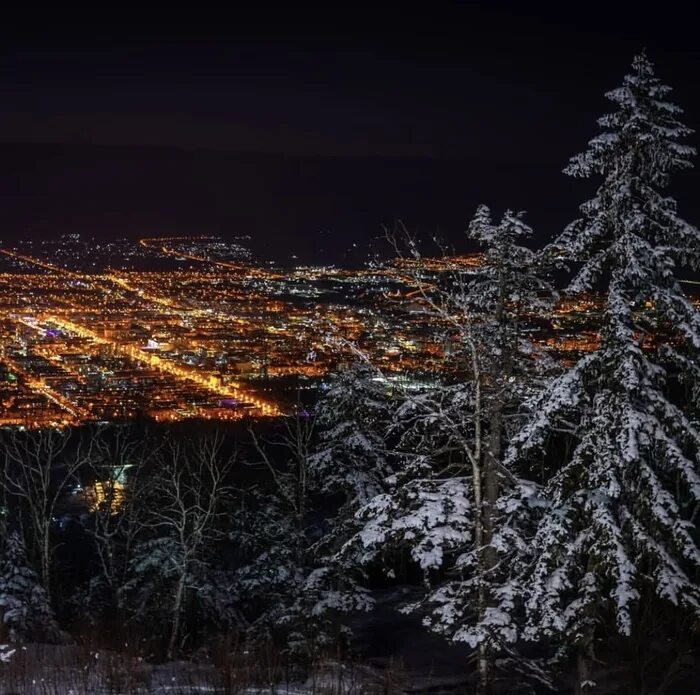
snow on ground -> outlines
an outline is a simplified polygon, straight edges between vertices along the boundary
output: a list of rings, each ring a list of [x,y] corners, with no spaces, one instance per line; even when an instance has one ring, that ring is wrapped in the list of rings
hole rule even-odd
[[[375,670],[362,666],[350,667],[331,663],[320,669],[307,683],[263,685],[254,685],[242,681],[241,676],[232,671],[227,679],[222,671],[211,665],[182,661],[151,665],[139,658],[107,651],[93,652],[77,646],[29,644],[16,647],[0,646],[0,695],[144,695],[157,694],[180,695],[204,693],[247,695],[307,695],[311,693],[359,695],[383,692],[380,675]]]
[[[239,672],[232,671],[227,674],[213,665],[182,661],[153,665],[140,658],[121,653],[105,651],[96,652],[76,645],[27,644],[23,646],[0,645],[0,695],[183,695],[205,693],[220,695],[381,695],[387,693],[462,693],[466,684],[463,674],[439,673],[440,669],[422,669],[420,675],[386,664],[381,667],[368,664],[342,664],[330,661],[320,665],[305,683],[285,683],[269,685],[253,684]]]

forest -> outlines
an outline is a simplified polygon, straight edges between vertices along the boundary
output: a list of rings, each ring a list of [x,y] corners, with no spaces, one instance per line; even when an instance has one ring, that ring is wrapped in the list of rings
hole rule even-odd
[[[299,403],[295,413],[271,424],[259,420],[221,430],[209,425],[167,428],[140,422],[61,430],[0,431],[0,678],[22,693],[18,663],[37,645],[81,645],[87,654],[125,655],[104,692],[142,692],[141,663],[214,664],[219,692],[276,692],[697,693],[700,580],[700,310],[681,285],[700,266],[700,231],[682,218],[666,190],[674,173],[690,168],[696,151],[685,142],[690,133],[646,55],[639,54],[621,85],[606,95],[613,107],[584,151],[571,159],[564,173],[597,186],[567,228],[537,249],[524,212],[507,210],[498,217],[482,204],[468,223],[467,239],[480,247],[487,262],[477,272],[457,266],[436,285],[421,269],[421,243],[401,225],[390,236],[397,254],[411,258],[417,309],[438,321],[450,346],[442,379],[420,381],[386,374],[362,352],[326,381],[314,403]],[[602,295],[597,348],[568,363],[553,359],[530,340],[533,320],[559,299],[586,293]],[[391,645],[394,626],[410,624],[425,633],[423,663],[448,653],[463,678],[420,682],[410,663],[372,657],[366,634]],[[330,663],[359,675],[315,685],[312,677]],[[397,622],[372,617],[389,606]],[[289,683],[307,684],[307,690],[283,690]]]

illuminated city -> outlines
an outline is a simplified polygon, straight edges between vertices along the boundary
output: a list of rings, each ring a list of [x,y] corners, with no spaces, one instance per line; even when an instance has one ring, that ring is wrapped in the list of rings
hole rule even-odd
[[[244,695],[597,695],[697,693],[700,659],[700,111],[698,30],[692,7],[507,3],[324,7],[266,3],[259,20],[246,17],[251,7],[162,6],[113,9],[32,5],[26,27],[6,12],[0,52],[0,210],[0,695]]]
[[[362,270],[345,270],[333,267],[300,267],[284,270],[254,264],[244,246],[208,238],[145,239],[101,245],[77,236],[1,249],[0,296],[0,370],[1,424],[27,427],[68,426],[84,422],[124,420],[140,416],[163,422],[197,418],[226,420],[280,415],[293,407],[295,389],[312,389],[327,374],[362,350],[388,374],[429,378],[444,369],[446,346],[443,329],[427,312],[421,311],[421,293],[411,261],[401,260]],[[541,330],[535,340],[564,360],[598,346],[594,322],[599,302],[591,297],[560,303],[551,317],[540,317]],[[480,264],[479,256],[422,260],[423,272],[436,277],[457,267],[467,270]]]
[[[243,248],[203,239],[142,240],[137,244],[124,243],[118,248],[127,268],[115,269],[115,244],[108,249],[111,268],[97,267],[100,259],[76,238],[19,250],[3,249],[0,279],[2,335],[2,423],[35,427],[48,424],[69,425],[84,421],[122,419],[141,414],[159,421],[193,418],[236,419],[246,416],[275,416],[285,411],[291,401],[279,386],[286,377],[299,377],[301,387],[308,387],[348,356],[353,344],[379,358],[389,371],[428,371],[438,369],[441,350],[428,325],[401,320],[410,309],[411,288],[397,267],[353,272],[330,268],[296,268],[284,273],[248,263]],[[150,262],[161,270],[133,269]],[[90,258],[94,268],[85,272],[86,258]]]

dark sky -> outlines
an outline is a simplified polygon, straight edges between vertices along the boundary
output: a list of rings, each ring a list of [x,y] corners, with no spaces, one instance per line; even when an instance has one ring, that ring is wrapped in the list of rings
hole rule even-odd
[[[593,132],[592,118],[604,108],[602,92],[618,83],[634,52],[645,46],[694,123],[700,123],[700,102],[695,84],[700,61],[695,17],[670,3],[562,2],[549,5],[535,2],[423,3],[413,11],[406,2],[371,10],[355,4],[324,4],[325,10],[297,7],[292,10],[264,4],[256,16],[230,2],[227,16],[197,3],[188,3],[187,10],[129,11],[122,5],[102,6],[92,15],[64,10],[48,16],[39,8],[23,20],[3,21],[0,70],[1,85],[0,134],[1,141],[54,141],[111,144],[147,144],[319,154],[380,155],[493,158],[507,162],[537,141],[543,149],[574,153]]]
[[[619,84],[635,53],[645,47],[663,79],[674,87],[673,99],[686,110],[686,124],[700,131],[700,44],[696,19],[688,3],[561,2],[548,4],[520,0],[509,3],[423,3],[411,10],[408,3],[374,4],[280,5],[227,3],[227,13],[200,2],[156,10],[101,4],[93,11],[31,7],[23,18],[3,15],[0,26],[0,213],[4,222],[0,240],[78,232],[102,237],[204,233],[228,236],[251,234],[265,253],[274,248],[282,256],[308,248],[309,258],[327,246],[342,250],[381,232],[381,226],[399,218],[425,236],[437,232],[457,240],[478,202],[526,210],[540,240],[550,238],[577,214],[577,206],[591,194],[594,182],[571,181],[560,171],[597,131],[595,119],[609,107],[602,93]],[[679,176],[672,189],[689,221],[700,222],[699,172]],[[243,160],[231,154],[242,151],[285,155]],[[27,147],[20,143],[64,143],[60,146]],[[322,154],[354,159],[308,160]]]

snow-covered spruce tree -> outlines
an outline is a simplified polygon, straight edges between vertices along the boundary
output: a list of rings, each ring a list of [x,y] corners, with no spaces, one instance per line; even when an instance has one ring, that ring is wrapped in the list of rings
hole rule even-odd
[[[314,488],[329,500],[323,518],[323,533],[315,545],[315,553],[327,563],[361,567],[363,563],[356,563],[345,553],[341,552],[347,541],[362,528],[363,522],[356,517],[357,512],[387,489],[385,483],[393,471],[394,456],[390,444],[390,432],[396,405],[391,388],[380,372],[367,361],[361,359],[332,376],[327,389],[317,404],[315,419],[315,430],[317,434],[309,461],[309,469]]]
[[[496,654],[516,639],[514,587],[520,540],[509,522],[512,513],[504,504],[507,490],[530,490],[503,466],[503,447],[519,415],[519,407],[546,362],[533,348],[526,329],[525,317],[551,299],[551,288],[544,279],[542,257],[521,244],[532,233],[520,213],[506,212],[499,223],[493,224],[489,209],[481,205],[469,227],[469,235],[484,247],[483,265],[477,270],[459,268],[447,277],[428,283],[419,271],[416,276],[426,310],[446,325],[452,347],[444,372],[454,375],[450,381],[416,392],[403,392],[403,404],[397,408],[393,434],[397,440],[395,455],[403,462],[385,482],[385,490],[357,513],[366,525],[347,546],[364,550],[361,560],[370,561],[392,549],[404,548],[424,571],[427,589],[425,599],[412,607],[426,612],[425,623],[451,640],[468,643],[478,649],[481,690],[489,689]]]
[[[340,515],[352,514],[358,506],[366,503],[382,490],[383,481],[391,471],[386,442],[386,431],[391,420],[391,397],[386,384],[382,383],[379,371],[366,362],[361,361],[333,375],[316,409],[316,428],[318,441],[310,458],[311,471],[321,492],[331,495],[341,495],[343,499],[343,508]]]
[[[479,648],[480,687],[484,692],[490,689],[498,656],[503,657],[502,665],[538,681],[544,677],[535,661],[517,658],[514,646],[518,638],[522,613],[519,598],[522,593],[519,577],[526,546],[523,535],[530,523],[530,507],[535,487],[504,464],[504,448],[523,420],[522,405],[537,390],[555,366],[531,339],[534,317],[546,314],[552,305],[553,291],[547,277],[550,267],[541,254],[523,245],[533,231],[524,221],[524,215],[507,210],[497,224],[493,223],[488,207],[480,205],[469,227],[469,236],[482,246],[483,262],[479,271],[457,295],[469,317],[473,335],[469,347],[474,399],[474,457],[480,460],[480,476],[472,472],[474,508],[482,510],[475,518],[473,543],[462,550],[447,580],[428,595],[426,603],[433,608],[425,623],[455,641],[464,641]]]
[[[36,573],[29,565],[23,540],[19,533],[8,529],[5,521],[0,521],[0,641],[20,642],[24,641],[61,642],[66,638],[55,621],[48,597]]]
[[[221,546],[212,544],[209,538],[205,555],[203,551],[196,560],[189,559],[187,570],[183,575],[183,567],[187,559],[188,540],[181,542],[169,535],[163,535],[136,542],[129,566],[129,578],[123,589],[124,597],[123,601],[129,622],[144,629],[151,639],[163,637],[168,641],[168,659],[176,656],[187,640],[188,646],[204,635],[227,633],[243,625],[238,594],[232,590],[233,580],[231,574],[218,566],[215,557]]]
[[[523,582],[527,588],[527,636],[533,640],[549,639],[577,648],[579,692],[592,687],[591,667],[597,630],[611,624],[623,636],[632,632],[635,606],[642,596],[661,598],[700,616],[699,558],[696,519],[700,496],[700,437],[695,404],[676,386],[683,381],[698,387],[700,339],[700,315],[684,294],[673,272],[677,264],[696,264],[700,256],[700,233],[677,215],[675,201],[661,193],[673,172],[688,168],[694,151],[680,142],[691,132],[676,119],[681,109],[663,100],[670,90],[658,80],[646,55],[637,56],[621,87],[606,94],[618,110],[598,120],[603,132],[592,140],[587,150],[573,159],[565,172],[574,176],[603,178],[595,196],[581,207],[581,217],[569,225],[553,245],[581,264],[569,288],[576,292],[598,288],[606,292],[599,350],[582,358],[571,370],[554,380],[533,406],[534,417],[521,431],[508,458],[513,462],[539,456],[556,432],[569,432],[574,442],[543,492],[547,506],[532,541],[533,563]]]
[[[382,480],[381,490],[355,513],[355,530],[342,549],[342,555],[361,565],[380,564],[391,578],[396,576],[396,571],[406,557],[423,572],[426,589],[430,589],[437,574],[451,563],[455,553],[472,539],[474,522],[469,475],[465,473],[466,460],[464,456],[462,439],[470,436],[472,391],[460,384],[434,386],[420,393],[404,393],[394,415],[392,426],[386,431],[388,440],[395,440],[391,457],[393,471]]]
[[[349,635],[342,622],[342,616],[350,612],[370,609],[371,601],[367,592],[360,586],[361,572],[327,553],[324,544],[324,512],[317,507],[320,489],[312,471],[311,451],[314,434],[314,422],[306,413],[286,418],[281,433],[270,441],[262,441],[250,430],[258,458],[257,465],[267,472],[267,481],[249,493],[248,509],[237,514],[241,527],[238,534],[247,557],[237,574],[235,585],[250,620],[249,637],[254,644],[272,641],[280,648],[294,667],[306,668],[329,651],[343,646]]]

